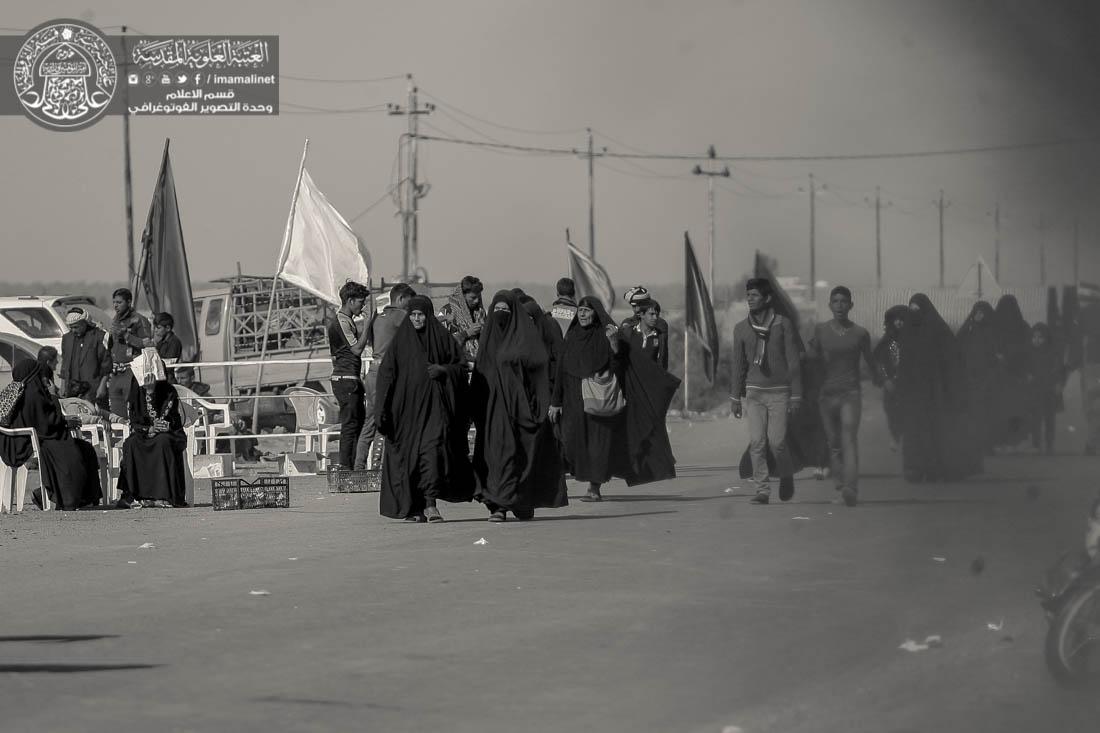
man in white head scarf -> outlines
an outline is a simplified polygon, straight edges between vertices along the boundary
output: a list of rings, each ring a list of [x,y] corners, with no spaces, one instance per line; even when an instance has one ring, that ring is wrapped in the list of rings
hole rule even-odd
[[[106,333],[90,321],[87,312],[80,308],[71,308],[64,318],[69,331],[63,335],[60,374],[63,397],[80,397],[90,402],[103,402],[107,397],[111,366],[110,354],[106,348]]]

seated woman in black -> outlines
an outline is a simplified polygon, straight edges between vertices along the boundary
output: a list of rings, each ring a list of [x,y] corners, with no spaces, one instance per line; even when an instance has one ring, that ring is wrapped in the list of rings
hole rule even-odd
[[[53,385],[53,376],[58,364],[57,350],[51,347],[43,347],[39,352],[37,361],[27,359],[17,364],[12,373],[13,381],[24,382],[24,391],[17,405],[11,427],[16,428],[32,427],[37,431],[40,447],[40,468],[41,482],[52,502],[61,510],[73,510],[98,503],[102,495],[97,455],[89,442],[73,436],[72,430],[80,424],[80,418],[64,416]],[[0,435],[0,459],[13,468],[23,465],[33,455],[30,437]],[[31,494],[36,505],[42,507],[41,488]]]
[[[160,356],[150,355],[147,359],[153,360],[154,369],[142,370],[140,357],[134,361],[135,379],[132,383],[127,404],[131,431],[123,447],[123,456],[118,485],[121,495],[119,506],[126,509],[138,501],[142,506],[185,507],[186,474],[185,457],[187,438],[183,429],[178,397],[173,387],[164,378],[163,363],[156,369]]]

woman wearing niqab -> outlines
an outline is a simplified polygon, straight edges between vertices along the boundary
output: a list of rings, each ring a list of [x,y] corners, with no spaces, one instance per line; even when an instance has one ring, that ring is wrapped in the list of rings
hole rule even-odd
[[[167,381],[162,361],[159,368],[155,364],[161,357],[147,352],[131,364],[136,378],[131,383],[127,404],[131,432],[124,444],[118,487],[121,495],[119,506],[127,507],[136,501],[147,507],[157,506],[186,507],[186,471],[185,454],[187,444],[179,398],[173,386]],[[153,367],[142,373],[137,372],[143,359],[150,359]]]
[[[898,369],[899,405],[902,413],[903,433],[902,454],[905,479],[911,481],[957,480],[981,471],[981,449],[969,435],[968,398],[962,356],[954,335],[926,294],[916,294],[910,301],[910,317],[901,332],[900,347],[902,356]]]
[[[667,410],[680,381],[644,355],[632,359],[629,347],[621,338],[619,329],[598,299],[590,296],[580,299],[577,314],[566,335],[553,392],[551,414],[560,421],[563,456],[575,479],[590,484],[583,501],[602,501],[600,487],[614,476],[625,478],[628,487],[675,477],[675,463],[665,425]],[[626,410],[611,418],[585,413],[582,395],[582,383],[586,379],[608,370],[616,375],[626,401]]]
[[[490,521],[504,521],[509,510],[520,520],[532,519],[536,508],[555,508],[568,505],[567,494],[558,446],[548,415],[550,403],[550,354],[541,331],[542,317],[535,319],[514,292],[502,290],[494,296],[481,334],[477,360],[471,386],[475,408],[476,441],[474,455],[474,468],[478,481],[478,497],[490,511]]]
[[[98,458],[93,447],[85,440],[73,437],[72,430],[80,422],[74,418],[66,418],[57,397],[50,389],[57,358],[56,350],[46,346],[40,351],[38,360],[25,359],[15,365],[11,380],[24,382],[24,391],[16,406],[11,424],[13,428],[34,428],[39,439],[40,453],[39,466],[42,484],[52,502],[61,510],[73,510],[98,503],[102,495],[99,474]],[[34,455],[30,437],[0,435],[0,460],[13,469],[23,465]],[[41,488],[32,493],[33,501],[41,508]]]
[[[385,438],[381,483],[380,512],[383,516],[415,522],[442,522],[436,501],[460,502],[473,500],[474,478],[468,455],[468,388],[463,351],[434,314],[430,299],[417,295],[409,300],[406,309],[408,316],[397,330],[382,362],[377,379],[376,422],[379,431]]]
[[[1027,437],[1029,425],[1029,413],[1023,396],[1026,392],[1026,380],[1030,356],[1031,329],[1023,317],[1018,301],[1013,295],[1005,295],[998,301],[994,318],[998,360],[1000,365],[1000,377],[996,405],[999,409],[998,422],[993,439],[996,445],[1012,450]]]
[[[997,356],[998,351],[994,309],[987,301],[979,301],[973,307],[969,316],[956,334],[966,372],[966,379],[969,401],[972,406],[971,415],[973,419],[974,437],[985,455],[991,454],[994,444],[994,436],[999,426],[998,387],[1001,382],[1001,368]]]

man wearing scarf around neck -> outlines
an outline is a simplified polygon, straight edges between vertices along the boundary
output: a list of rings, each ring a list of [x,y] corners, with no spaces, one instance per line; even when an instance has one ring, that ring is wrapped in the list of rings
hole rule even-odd
[[[788,415],[800,407],[802,395],[802,381],[799,342],[793,323],[772,309],[772,289],[767,279],[753,278],[746,283],[746,298],[750,312],[747,319],[737,324],[734,330],[732,395],[734,416],[739,419],[746,414],[748,418],[753,479],[756,492],[751,503],[763,505],[769,503],[771,493],[767,460],[769,447],[775,459],[778,475],[785,478],[794,474],[787,445]]]

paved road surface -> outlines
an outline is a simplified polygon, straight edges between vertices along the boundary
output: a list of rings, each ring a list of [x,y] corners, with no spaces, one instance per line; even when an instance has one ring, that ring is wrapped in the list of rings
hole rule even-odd
[[[733,725],[744,731],[910,733],[965,731],[1096,731],[1100,723],[1097,695],[1065,695],[1047,678],[1041,654],[1045,624],[1030,589],[1060,550],[1080,547],[1087,501],[1097,492],[1096,458],[1014,456],[990,460],[988,476],[964,485],[909,486],[898,478],[897,458],[886,449],[880,407],[868,399],[864,428],[864,502],[855,510],[831,504],[828,484],[800,480],[795,502],[754,508],[733,467],[744,443],[743,424],[724,421],[672,425],[681,478],[636,490],[614,483],[600,506],[577,503],[524,524],[489,525],[476,505],[444,506],[447,524],[412,526],[379,518],[376,495],[328,495],[319,482],[296,489],[291,510],[213,512],[209,509],[52,513],[0,518],[0,594],[0,731],[342,731],[491,733],[580,731],[720,733]],[[897,648],[904,640],[942,635],[943,648],[910,654]],[[1081,434],[1062,430],[1061,445],[1076,448]],[[35,641],[39,636],[94,638]],[[980,556],[984,572],[970,569]]]

